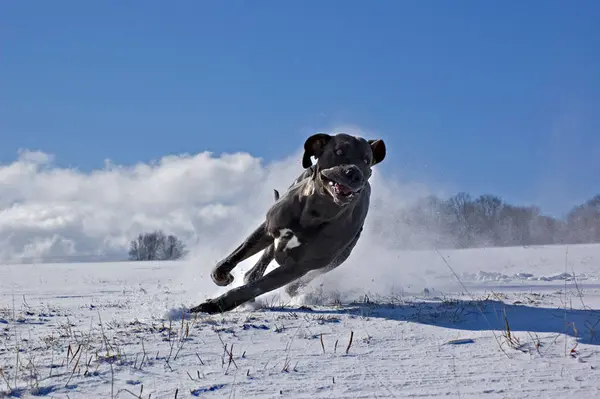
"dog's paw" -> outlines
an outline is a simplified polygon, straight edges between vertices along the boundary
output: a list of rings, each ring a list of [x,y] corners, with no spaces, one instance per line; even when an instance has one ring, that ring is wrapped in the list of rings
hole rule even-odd
[[[214,283],[219,286],[226,286],[230,284],[234,281],[234,278],[232,274],[228,272],[221,272],[217,266],[211,273],[211,277]]]
[[[222,313],[222,312],[217,300],[207,300],[206,302],[194,307],[189,310],[190,313],[201,313],[199,312],[210,314]]]

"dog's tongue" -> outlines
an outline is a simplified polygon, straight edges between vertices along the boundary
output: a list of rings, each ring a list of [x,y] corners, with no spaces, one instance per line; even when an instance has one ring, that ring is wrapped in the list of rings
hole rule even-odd
[[[348,195],[352,193],[352,190],[349,188],[345,186],[338,183],[335,183],[334,186],[336,192],[344,195]]]

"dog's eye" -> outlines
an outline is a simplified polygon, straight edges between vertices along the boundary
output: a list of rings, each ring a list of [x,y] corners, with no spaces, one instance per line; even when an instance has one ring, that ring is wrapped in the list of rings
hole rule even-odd
[[[365,164],[369,164],[370,162],[369,158],[365,158],[364,161]]]
[[[342,149],[337,149],[335,152],[335,154],[339,156],[343,155],[343,153],[344,153]]]

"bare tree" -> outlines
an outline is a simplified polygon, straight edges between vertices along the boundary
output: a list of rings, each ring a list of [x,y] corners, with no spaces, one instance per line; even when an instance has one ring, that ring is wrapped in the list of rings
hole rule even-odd
[[[597,195],[585,203],[574,208],[567,216],[567,230],[566,234],[570,242],[579,243],[600,242],[600,195]]]
[[[474,204],[471,196],[467,193],[461,192],[450,198],[448,201],[449,208],[452,213],[453,218],[452,223],[458,243],[459,247],[470,247],[474,242],[473,226],[474,220]]]
[[[471,227],[474,235],[477,237],[478,241],[488,243],[495,245],[500,239],[500,232],[499,223],[503,204],[501,198],[491,195],[482,195],[473,202],[473,214],[471,223]]]
[[[161,258],[165,260],[174,260],[182,258],[187,252],[185,248],[185,244],[178,239],[173,235],[168,235],[164,241],[162,247],[162,251]]]
[[[142,260],[146,261],[153,260],[171,260],[178,259],[186,254],[185,244],[173,235],[166,236],[161,230],[149,233],[139,234],[137,238],[130,243],[129,260]]]

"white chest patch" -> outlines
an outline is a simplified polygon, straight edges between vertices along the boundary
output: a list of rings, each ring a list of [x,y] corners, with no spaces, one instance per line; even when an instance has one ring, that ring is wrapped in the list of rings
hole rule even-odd
[[[282,243],[284,246],[281,250],[286,251],[301,245],[300,241],[298,239],[295,235],[290,229],[285,228],[279,230],[279,237],[274,239],[274,243],[276,251]]]

